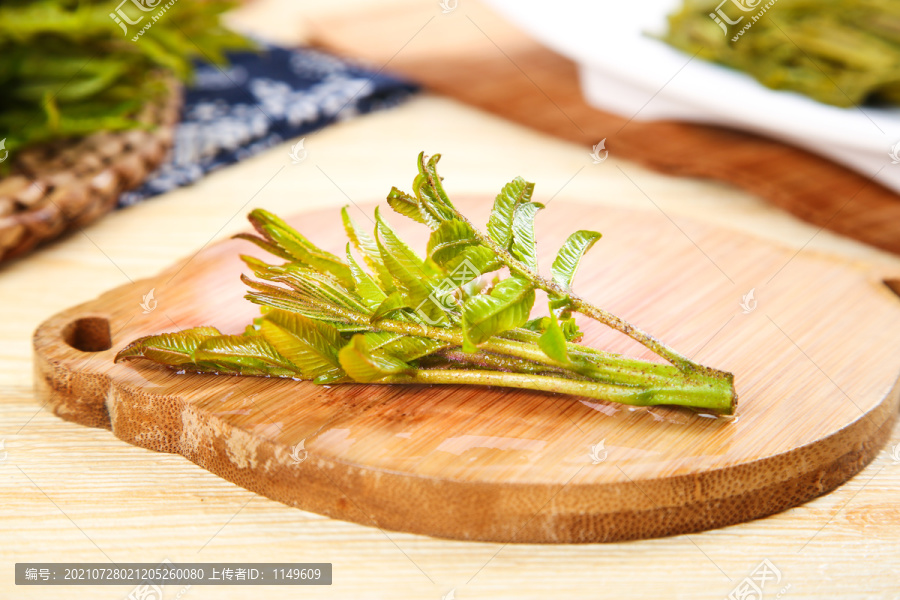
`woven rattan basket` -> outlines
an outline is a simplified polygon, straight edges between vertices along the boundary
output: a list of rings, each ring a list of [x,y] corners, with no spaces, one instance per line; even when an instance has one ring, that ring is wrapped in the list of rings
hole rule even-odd
[[[58,141],[26,149],[14,156],[10,174],[0,179],[0,262],[25,254],[39,244],[57,237],[70,230],[81,228],[114,208],[121,193],[137,186],[163,162],[172,144],[182,101],[182,88],[174,79],[168,82],[168,93],[160,100],[145,106],[138,118],[142,122],[154,125],[153,129],[139,129],[116,132],[101,132],[79,139]]]

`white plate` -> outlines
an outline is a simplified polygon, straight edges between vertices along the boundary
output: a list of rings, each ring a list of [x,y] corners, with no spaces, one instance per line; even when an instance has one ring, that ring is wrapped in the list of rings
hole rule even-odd
[[[796,93],[768,89],[746,74],[685,54],[648,35],[666,31],[666,16],[680,5],[680,0],[643,0],[638,3],[609,0],[556,0],[549,2],[510,0],[488,0],[491,5],[544,44],[579,63],[583,91],[588,102],[598,108],[639,120],[679,120],[728,126],[783,140],[840,162],[896,191],[900,191],[900,164],[893,164],[889,153],[900,141],[900,109],[842,108],[826,105]],[[730,36],[741,27],[731,26]],[[743,34],[753,35],[752,27]]]

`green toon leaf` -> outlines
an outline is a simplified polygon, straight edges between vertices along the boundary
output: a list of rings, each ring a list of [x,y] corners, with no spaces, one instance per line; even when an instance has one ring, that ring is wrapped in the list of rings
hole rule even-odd
[[[224,57],[223,50],[249,49],[254,45],[218,25],[220,14],[233,7],[233,3],[214,0],[173,4],[151,29],[128,26],[127,35],[109,15],[116,7],[92,1],[43,0],[31,2],[9,1],[0,3],[0,42],[3,46],[0,59],[0,84],[3,90],[0,113],[0,135],[9,137],[17,151],[36,145],[76,136],[86,136],[105,130],[139,129],[148,125],[141,118],[141,107],[159,103],[165,96],[168,85],[160,85],[161,79],[188,79],[193,70],[192,59],[213,60]],[[129,4],[121,10],[135,17],[135,8]],[[9,127],[5,116],[18,114]],[[101,111],[95,118],[88,117],[96,110]],[[140,43],[133,43],[140,31]],[[44,94],[51,91],[51,102]],[[164,7],[158,2],[155,11]]]
[[[561,327],[567,341],[579,341],[583,338],[583,334],[580,329],[574,317],[569,317],[561,320]]]
[[[421,211],[417,198],[409,195],[393,186],[387,197],[387,201],[389,205],[394,211],[415,221],[433,228],[440,225],[429,213]]]
[[[407,306],[423,313],[430,324],[447,324],[448,316],[446,309],[430,298],[434,288],[428,283],[434,279],[435,274],[427,270],[425,264],[396,234],[381,217],[376,208],[376,240],[384,263],[394,280],[395,284],[402,294]]]
[[[352,288],[354,283],[347,266],[337,257],[316,246],[278,217],[262,209],[255,209],[250,214],[249,219],[260,234],[293,257],[297,261],[333,275],[345,286]]]
[[[356,227],[344,208],[342,217],[352,243],[345,246],[347,280],[333,270],[335,262],[324,255],[329,268],[294,255],[324,257],[307,240],[264,213],[255,212],[254,223],[266,238],[249,240],[265,248],[290,254],[287,264],[271,265],[251,256],[242,257],[256,277],[240,276],[251,290],[247,298],[263,306],[262,313],[241,335],[221,335],[213,327],[141,339],[122,350],[116,360],[147,358],[178,369],[308,379],[316,383],[347,382],[502,385],[509,387],[559,392],[636,405],[676,404],[731,414],[736,401],[732,375],[691,362],[641,330],[612,316],[568,291],[582,257],[601,235],[584,229],[569,236],[552,265],[553,282],[537,273],[534,219],[543,206],[530,200],[530,184],[517,179],[497,205],[494,234],[508,243],[508,249],[474,228],[468,220],[443,202],[433,160],[425,163],[420,155],[420,191],[424,201],[392,191],[398,211],[435,219],[424,260],[415,254],[375,209],[375,234],[370,239]],[[599,321],[635,339],[670,363],[665,365],[594,349],[571,342],[581,338],[574,313]],[[550,316],[528,320],[539,290],[547,295]],[[501,267],[510,271],[504,280],[497,272],[489,284],[479,275]],[[350,245],[354,243],[373,271],[355,258]],[[412,212],[415,203],[428,204],[428,212]]]
[[[555,315],[552,311],[548,319],[548,325],[546,329],[539,339],[539,346],[547,356],[558,362],[565,364],[569,362],[567,347],[567,339]]]
[[[260,248],[273,255],[288,261],[292,261],[296,259],[282,248],[266,239],[247,233],[240,233],[233,236],[232,239],[239,239],[251,242]]]
[[[406,374],[411,374],[415,372],[414,368],[404,361],[386,354],[374,352],[370,349],[364,335],[358,333],[339,351],[339,359],[342,368],[352,380],[362,383],[369,383],[376,382],[393,375]]]
[[[370,321],[373,323],[388,317],[395,311],[408,307],[408,304],[399,291],[395,291],[385,298],[383,302],[377,306],[370,317]]]
[[[348,242],[346,250],[347,263],[355,283],[355,291],[370,310],[374,310],[382,304],[387,297],[385,292],[374,278],[362,269],[354,259],[350,250],[350,245]]]
[[[346,235],[352,244],[361,253],[366,264],[372,272],[376,274],[383,290],[388,294],[395,289],[393,279],[382,261],[380,250],[374,239],[356,224],[349,214],[348,207],[344,206],[341,211],[342,220]]]
[[[298,314],[279,310],[271,310],[262,318],[260,325],[260,333],[274,348],[282,356],[295,365],[304,379],[314,379],[321,376],[339,376],[343,374],[338,358],[338,352],[345,343],[337,329],[324,322],[311,319]]]
[[[442,265],[450,278],[459,285],[468,285],[481,276],[493,271],[500,269],[503,265],[498,256],[489,248],[485,246],[473,246],[466,249],[460,254]]]
[[[533,271],[537,271],[537,260],[534,227],[534,220],[538,211],[544,208],[543,204],[532,202],[521,204],[516,208],[513,220],[513,239],[511,247],[511,253]]]
[[[212,363],[224,367],[222,371],[235,372],[242,374],[255,375],[290,376],[297,374],[297,369],[284,357],[280,355],[270,343],[260,336],[223,335],[206,339],[194,352],[194,360],[195,364]]]
[[[487,224],[488,232],[492,240],[504,249],[508,250],[512,241],[514,215],[517,207],[521,204],[530,202],[535,185],[526,181],[522,177],[517,177],[505,185],[495,199],[492,211]]]
[[[437,164],[440,159],[440,154],[435,154],[426,163],[423,151],[418,158],[418,173],[413,182],[413,191],[419,203],[419,208],[429,225],[434,228],[445,220],[453,218],[455,210],[442,186],[441,178],[437,172]]]
[[[451,219],[441,223],[439,227],[431,233],[427,246],[427,255],[438,264],[442,266],[452,259],[463,253],[469,247],[481,245],[469,223],[456,219]]]
[[[580,261],[586,252],[592,247],[594,243],[602,237],[600,233],[587,230],[580,230],[571,234],[559,251],[551,267],[552,279],[565,290],[570,288]]]
[[[364,301],[357,293],[346,288],[332,274],[319,272],[309,267],[297,264],[287,264],[280,266],[270,266],[265,275],[257,275],[263,278],[290,286],[294,292],[313,301],[330,305],[357,313],[366,314],[368,309]]]
[[[347,320],[344,315],[330,311],[327,307],[298,300],[289,296],[271,292],[258,291],[246,294],[245,299],[264,308],[269,308],[293,312],[308,318],[322,321],[327,323],[343,333],[363,331],[370,329],[368,325]]]
[[[368,332],[363,334],[368,350],[375,354],[384,354],[406,362],[413,361],[443,348],[448,347],[452,344],[424,337],[388,332]]]
[[[451,219],[441,224],[430,236],[427,248],[428,257],[444,269],[456,287],[460,287],[489,272],[499,269],[502,263],[492,249],[482,244],[477,237],[471,225],[458,219]]]
[[[115,358],[115,363],[121,360],[143,358],[174,366],[195,362],[194,353],[203,342],[210,338],[222,335],[215,327],[198,327],[175,333],[168,333],[146,336],[133,341],[120,351]]]
[[[465,342],[463,349],[470,352],[478,345],[495,335],[524,324],[527,320],[535,300],[535,289],[532,283],[522,277],[512,276],[495,285],[489,295],[475,295],[465,302],[462,313],[463,319],[462,323]]]

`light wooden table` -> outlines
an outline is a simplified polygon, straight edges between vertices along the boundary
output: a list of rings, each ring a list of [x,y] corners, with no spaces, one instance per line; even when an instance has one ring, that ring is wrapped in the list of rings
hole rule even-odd
[[[776,240],[804,252],[831,252],[885,264],[885,268],[900,273],[900,260],[801,223],[736,190],[708,182],[664,177],[614,157],[593,166],[588,150],[544,136],[440,98],[424,95],[397,109],[348,121],[306,137],[309,158],[299,165],[291,165],[286,144],[186,188],[112,215],[85,230],[0,270],[0,437],[6,448],[0,451],[0,598],[125,598],[131,587],[14,587],[13,563],[42,561],[121,562],[194,561],[333,562],[335,583],[330,587],[282,588],[195,587],[183,592],[187,600],[210,598],[422,598],[438,600],[453,588],[456,598],[725,598],[765,558],[781,571],[781,582],[767,584],[765,598],[804,598],[900,598],[900,461],[891,459],[891,446],[900,443],[900,429],[896,429],[886,451],[852,480],[829,495],[773,517],[705,533],[629,543],[575,546],[506,545],[458,542],[378,530],[291,509],[219,479],[178,456],[152,453],[120,442],[107,431],[68,424],[41,409],[31,389],[31,333],[39,322],[61,309],[92,298],[110,288],[149,276],[206,244],[244,228],[243,215],[255,206],[288,213],[383,198],[390,186],[410,184],[418,151],[443,152],[442,169],[450,192],[491,194],[517,173],[537,182],[537,198],[613,204],[666,212],[675,222],[687,217],[711,220]],[[259,0],[234,17],[243,25],[285,42],[303,39],[297,18],[321,15],[323,8]],[[621,172],[638,181],[657,209]],[[173,599],[182,590],[172,588],[164,596]]]

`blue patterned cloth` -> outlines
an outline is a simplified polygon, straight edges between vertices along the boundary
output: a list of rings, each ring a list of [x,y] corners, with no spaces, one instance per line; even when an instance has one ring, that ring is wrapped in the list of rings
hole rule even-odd
[[[200,65],[196,68],[194,82],[186,91],[181,121],[176,130],[173,150],[169,161],[152,174],[141,186],[120,195],[119,206],[129,206],[151,197],[195,182],[211,171],[244,159],[282,142],[322,128],[334,122],[399,104],[418,89],[413,83],[372,71],[330,54],[309,48],[287,49],[269,47],[259,53],[230,53],[228,66]]]

